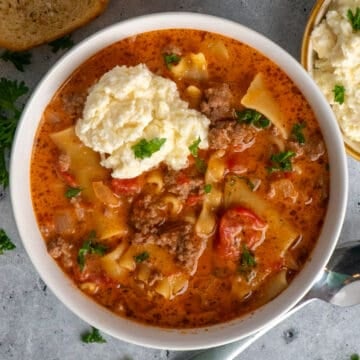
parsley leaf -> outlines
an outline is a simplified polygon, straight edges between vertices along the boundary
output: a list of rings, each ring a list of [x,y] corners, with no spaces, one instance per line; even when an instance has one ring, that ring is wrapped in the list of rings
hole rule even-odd
[[[65,193],[65,197],[69,199],[70,199],[77,196],[82,190],[81,188],[73,187],[68,187]]]
[[[97,328],[93,327],[92,328],[91,332],[90,332],[83,334],[81,338],[83,342],[88,343],[106,343],[106,341],[102,336]]]
[[[351,355],[350,360],[360,360],[360,356],[357,354],[355,353]]]
[[[271,155],[271,160],[274,165],[274,166],[267,168],[270,173],[277,171],[292,171],[292,167],[291,158],[295,156],[295,153],[292,151],[286,151]]]
[[[162,146],[166,141],[166,139],[164,138],[152,138],[154,139],[148,141],[144,139],[143,139],[136,144],[131,147],[134,153],[135,157],[136,158],[143,159],[151,157],[155,152],[159,151]]]
[[[248,249],[247,245],[243,244],[243,250],[240,259],[240,265],[238,269],[239,272],[247,274],[257,265],[254,254]]]
[[[9,184],[9,175],[6,167],[5,154],[5,149],[0,147],[0,185],[2,185],[5,189]],[[1,122],[1,117],[0,120]]]
[[[347,12],[347,17],[350,22],[352,26],[353,30],[357,31],[360,30],[360,9],[358,6],[356,9],[355,15],[350,8]]]
[[[1,77],[0,82],[0,183],[5,189],[9,183],[9,176],[5,160],[6,152],[10,150],[15,132],[17,124],[21,114],[22,107],[19,108],[16,104],[17,100],[28,92],[28,89],[23,82],[18,83],[16,80],[12,81]]]
[[[71,48],[74,44],[74,41],[71,39],[71,35],[66,35],[47,44],[52,47],[52,51],[53,53],[57,53],[60,49],[67,49]]]
[[[6,251],[12,250],[16,248],[16,246],[12,243],[10,239],[6,233],[3,229],[0,229],[0,255],[1,255]]]
[[[340,104],[342,104],[344,103],[345,95],[345,90],[344,86],[340,85],[335,85],[334,90],[333,88],[334,97],[334,101]]]
[[[199,144],[201,143],[201,140],[199,136],[188,148],[189,148],[190,152],[193,156],[195,159],[195,165],[197,169],[200,173],[205,173],[207,167],[206,162],[202,159],[198,157]]]
[[[196,169],[197,169],[199,173],[203,174],[205,173],[207,168],[207,164],[206,164],[205,160],[202,159],[198,157],[195,158],[195,163]]]
[[[210,184],[206,184],[204,187],[204,192],[208,194],[209,193],[210,193],[212,189],[212,185]]]
[[[78,264],[80,267],[81,271],[82,271],[85,265],[85,257],[89,254],[93,254],[104,255],[107,250],[107,246],[95,242],[96,238],[96,234],[95,231],[91,231],[88,236],[87,240],[83,243],[82,247],[79,249],[77,259]]]
[[[173,53],[171,54],[166,54],[166,53],[162,55],[164,56],[163,57],[166,65],[170,70],[171,66],[171,65],[176,64],[181,60],[181,57],[178,55]]]
[[[255,110],[251,109],[245,109],[247,110],[240,111],[236,110],[235,112],[236,120],[239,124],[243,124],[252,125],[258,128],[265,128],[269,126],[270,124],[270,120],[265,117],[260,113]]]
[[[10,61],[11,62],[12,62],[16,69],[22,72],[24,72],[24,66],[27,65],[31,64],[31,59],[32,55],[31,53],[27,51],[19,52],[15,52],[7,50],[1,54],[0,58],[6,62]]]
[[[148,252],[145,251],[135,256],[134,257],[136,263],[140,263],[148,259],[150,256]]]
[[[194,157],[197,157],[198,155],[199,144],[201,143],[201,140],[199,136],[197,140],[196,140],[188,147],[191,153]]]
[[[302,123],[298,123],[294,125],[291,131],[291,134],[296,140],[299,144],[304,144],[305,142],[305,137],[302,130],[306,127],[306,125],[303,121]]]

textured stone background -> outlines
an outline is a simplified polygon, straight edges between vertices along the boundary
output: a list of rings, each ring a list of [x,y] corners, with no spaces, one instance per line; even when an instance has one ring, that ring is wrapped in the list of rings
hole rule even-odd
[[[82,321],[69,311],[56,299],[36,273],[25,252],[15,227],[11,209],[9,196],[6,192],[0,202],[0,228],[4,228],[17,245],[17,249],[0,257],[0,360],[18,359],[37,360],[80,360],[84,359],[121,360],[185,360],[195,353],[186,353],[147,349],[126,343],[107,336],[107,343],[88,345],[80,342],[80,334],[88,329],[88,325]],[[124,1],[112,0],[108,9],[102,16],[86,27],[75,32],[72,37],[77,42],[108,25],[121,20],[148,13],[167,11],[189,11],[206,13],[229,18],[264,34],[290,52],[295,58],[299,59],[301,39],[306,21],[315,0],[236,0],[232,1],[198,0],[158,0],[148,1],[142,0]],[[351,353],[360,352],[360,306],[340,309],[316,300],[272,330],[239,356],[240,360],[269,359],[316,360],[349,359]],[[29,87],[33,88],[62,53],[52,54],[48,45],[33,49],[33,61],[24,74],[16,71],[11,64],[0,62],[0,75],[13,79],[24,80]],[[358,222],[360,214],[360,187],[357,181],[360,176],[360,165],[349,157],[348,164],[350,175],[350,194],[347,214],[340,241],[358,239]]]

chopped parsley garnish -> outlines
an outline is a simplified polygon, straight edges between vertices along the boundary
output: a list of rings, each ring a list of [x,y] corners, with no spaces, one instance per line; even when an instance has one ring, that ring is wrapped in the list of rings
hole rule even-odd
[[[145,251],[135,256],[134,257],[136,263],[140,263],[148,259],[150,256],[148,252]]]
[[[102,336],[97,328],[93,327],[92,326],[92,330],[90,332],[83,334],[81,338],[83,342],[88,343],[106,343],[106,341]]]
[[[195,159],[195,163],[196,169],[197,169],[199,173],[204,174],[206,172],[207,166],[206,161],[202,159],[197,157]]]
[[[201,141],[200,137],[192,143],[189,147],[189,149],[191,153],[194,157],[197,157],[198,155],[199,143],[200,145]]]
[[[3,229],[0,229],[0,255],[1,255],[6,251],[12,250],[16,248],[16,246],[12,243],[10,239],[6,233]]]
[[[347,17],[350,22],[352,26],[353,30],[357,31],[360,30],[360,8],[358,7],[357,6],[355,13],[355,15],[350,8],[349,10],[348,8]]]
[[[240,262],[238,270],[240,273],[244,273],[247,274],[257,265],[254,254],[248,249],[247,245],[243,245],[242,253],[240,258]]]
[[[164,138],[154,138],[148,141],[144,139],[140,140],[137,144],[134,145],[130,148],[134,151],[135,158],[143,159],[151,157],[154,153],[160,150],[160,149],[166,141],[166,139]]]
[[[9,183],[9,176],[5,160],[6,152],[10,150],[18,121],[21,115],[22,107],[18,107],[16,103],[19,98],[27,93],[28,89],[23,82],[18,83],[16,80],[12,81],[1,77],[0,82],[0,183],[5,189]]]
[[[333,88],[334,97],[334,101],[340,104],[342,104],[344,103],[345,95],[345,90],[344,86],[340,85],[335,85],[334,90]]]
[[[271,157],[271,161],[273,164],[273,166],[269,167],[268,170],[271,173],[277,171],[292,171],[292,165],[291,158],[295,156],[295,153],[292,151],[286,151],[275,154],[274,153]]]
[[[96,238],[96,234],[95,231],[91,231],[88,236],[87,240],[83,243],[82,247],[79,249],[78,254],[77,260],[78,264],[80,267],[81,271],[82,271],[85,265],[85,259],[88,254],[94,254],[103,255],[105,254],[107,250],[107,246],[95,242]]]
[[[360,360],[360,356],[357,354],[355,353],[351,355],[350,360]]]
[[[31,53],[27,51],[19,52],[14,52],[9,50],[5,50],[1,55],[0,58],[5,61],[8,62],[8,61],[12,62],[16,69],[22,72],[24,72],[24,66],[31,64],[31,59],[32,55]]]
[[[195,165],[197,169],[200,173],[205,173],[207,167],[206,162],[202,159],[198,157],[199,143],[200,145],[201,141],[200,137],[197,139],[188,147],[191,153],[195,159]]]
[[[236,120],[239,124],[243,124],[252,125],[258,128],[265,128],[269,126],[270,124],[270,120],[265,117],[260,113],[255,110],[251,109],[245,109],[247,110],[239,111],[235,110]]]
[[[204,187],[204,192],[208,194],[209,193],[210,193],[212,189],[212,185],[210,184],[206,184]]]
[[[299,144],[304,144],[305,142],[305,137],[303,133],[303,130],[306,126],[307,125],[303,122],[302,122],[294,125],[291,131],[291,134]]]
[[[74,42],[71,38],[71,35],[67,35],[63,37],[62,37],[51,42],[48,45],[52,47],[52,51],[53,53],[57,53],[60,49],[67,49],[71,48],[74,44]]]
[[[166,53],[162,55],[164,56],[163,57],[166,65],[169,69],[171,66],[172,65],[177,64],[181,59],[182,58],[178,55],[173,53],[171,54],[166,54]]]
[[[82,190],[81,188],[73,187],[68,187],[65,193],[65,197],[70,199],[71,198],[76,197]]]

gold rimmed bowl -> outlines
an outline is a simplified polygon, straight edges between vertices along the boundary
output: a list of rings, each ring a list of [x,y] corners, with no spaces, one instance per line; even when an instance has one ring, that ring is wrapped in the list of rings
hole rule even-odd
[[[317,0],[312,10],[307,23],[303,37],[301,51],[301,63],[312,77],[314,66],[314,62],[316,58],[316,53],[313,48],[311,39],[311,35],[316,26],[320,24],[323,19],[325,18],[328,11],[333,0]],[[350,139],[342,132],[342,133],[347,154],[351,156],[355,159],[360,161],[360,142],[356,142]],[[359,116],[360,119],[360,113]]]

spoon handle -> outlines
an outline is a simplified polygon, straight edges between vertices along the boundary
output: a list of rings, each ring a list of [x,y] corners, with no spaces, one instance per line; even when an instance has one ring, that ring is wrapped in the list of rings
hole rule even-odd
[[[243,351],[249,347],[253,343],[277,325],[293,314],[307,304],[316,299],[309,299],[303,302],[286,313],[280,316],[274,320],[268,325],[253,335],[241,340],[218,347],[206,350],[190,358],[189,360],[232,360]]]

